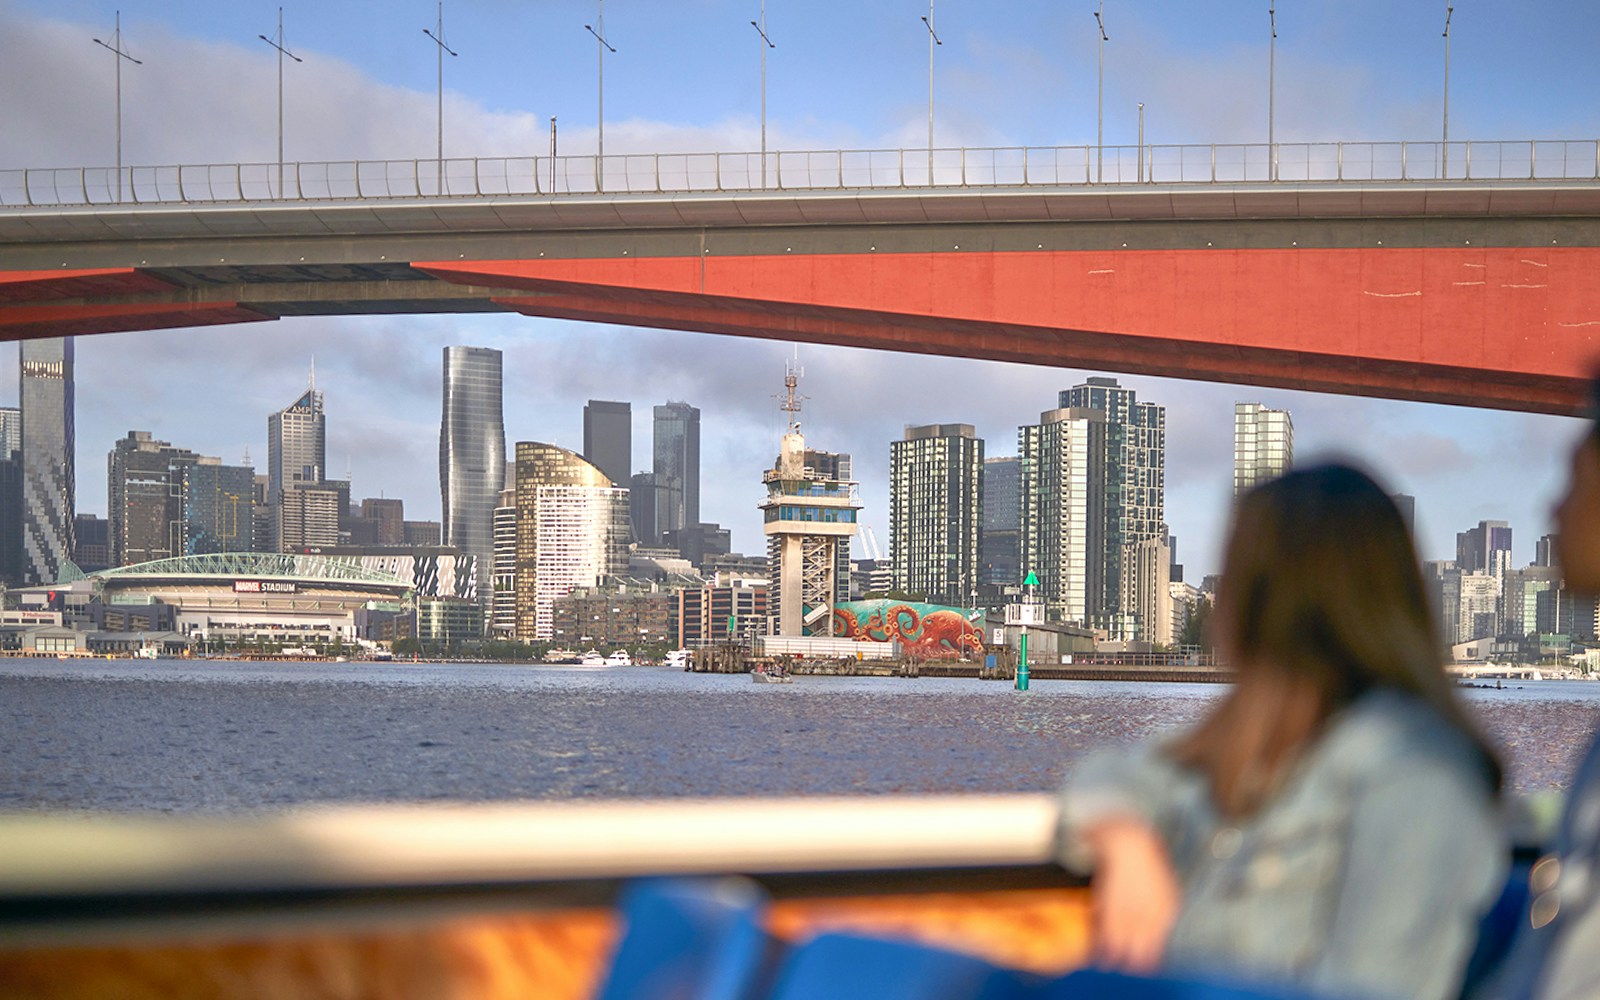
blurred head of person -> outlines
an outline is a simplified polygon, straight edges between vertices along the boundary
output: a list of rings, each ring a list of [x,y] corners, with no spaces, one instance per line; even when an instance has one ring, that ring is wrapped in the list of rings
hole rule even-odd
[[[1596,418],[1573,449],[1567,490],[1554,511],[1556,526],[1556,558],[1566,585],[1579,592],[1591,595],[1600,594],[1600,377],[1592,383],[1591,417]]]
[[[1393,689],[1419,697],[1477,744],[1495,786],[1500,778],[1494,756],[1465,715],[1443,668],[1443,645],[1427,596],[1412,539],[1390,495],[1368,475],[1348,465],[1328,464],[1293,471],[1246,493],[1238,502],[1211,624],[1218,653],[1236,670],[1236,684],[1211,715],[1173,747],[1177,759],[1208,774],[1216,804],[1228,816],[1254,813],[1273,793],[1292,764],[1317,739],[1332,716],[1370,690]]]

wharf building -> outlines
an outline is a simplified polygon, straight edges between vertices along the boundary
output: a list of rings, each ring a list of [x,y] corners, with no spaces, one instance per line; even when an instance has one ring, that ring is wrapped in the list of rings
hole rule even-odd
[[[20,343],[19,394],[21,421],[21,536],[19,577],[24,584],[53,583],[67,573],[74,551],[75,505],[75,433],[74,340],[69,337],[25,340]]]
[[[937,424],[905,427],[903,438],[890,444],[890,556],[893,566],[893,587],[900,592],[921,594],[930,603],[962,606],[975,601],[979,579],[979,552],[983,494],[984,444],[970,424]]]
[[[993,588],[1017,587],[1024,578],[1020,571],[1019,556],[1019,538],[1021,483],[1021,461],[1017,456],[985,457],[982,486],[980,546],[980,584]]]
[[[674,648],[678,645],[678,596],[675,592],[643,584],[626,584],[619,587],[581,587],[555,599],[552,641],[556,646],[577,651],[592,648],[608,651],[623,649],[634,652],[642,645],[664,645]]]
[[[1235,404],[1234,429],[1234,497],[1238,497],[1255,486],[1282,476],[1293,466],[1293,423],[1288,411],[1270,409],[1259,403],[1240,402]]]
[[[516,515],[514,578],[515,611],[514,636],[521,640],[550,640],[554,634],[554,601],[577,587],[595,587],[606,577],[621,575],[626,565],[628,526],[628,490],[616,488],[600,470],[573,452],[548,443],[517,442],[515,455],[515,493]]]
[[[770,633],[782,636],[833,636],[833,605],[848,600],[850,579],[848,539],[856,533],[859,502],[856,483],[849,479],[850,459],[848,455],[808,451],[797,419],[800,406],[796,391],[799,369],[791,366],[786,373],[787,400],[782,408],[791,415],[774,467],[762,474],[767,493],[760,503],[771,571],[769,586],[769,614],[775,621]]]
[[[443,349],[442,409],[439,445],[439,468],[444,544],[474,556],[478,565],[489,566],[493,555],[493,513],[501,490],[506,486],[506,441],[503,418],[502,353],[494,349],[451,345]]]
[[[326,467],[326,426],[322,393],[315,389],[314,372],[308,389],[287,407],[268,416],[268,463],[265,501],[271,511],[266,521],[270,536],[263,547],[282,552],[292,551],[307,544],[338,543],[337,533],[330,541],[313,529],[312,535],[306,535],[306,525],[321,525],[320,500],[306,499],[296,501],[288,532],[284,524],[285,494],[292,490],[313,489],[323,484]]]
[[[676,593],[676,632],[680,646],[687,647],[708,643],[744,639],[769,633],[771,621],[769,611],[769,589],[766,580],[720,574],[706,586],[685,588]]]

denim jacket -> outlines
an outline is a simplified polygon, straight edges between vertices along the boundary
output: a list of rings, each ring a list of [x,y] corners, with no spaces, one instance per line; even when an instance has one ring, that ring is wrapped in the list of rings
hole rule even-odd
[[[1097,754],[1084,761],[1062,795],[1062,859],[1071,867],[1092,867],[1082,835],[1094,822],[1115,816],[1133,816],[1149,822],[1164,839],[1182,886],[1182,906],[1165,952],[1168,970],[1222,973],[1307,987],[1336,996],[1442,998],[1455,996],[1481,917],[1502,886],[1507,852],[1498,809],[1483,762],[1473,745],[1420,700],[1401,693],[1377,690],[1340,712],[1263,808],[1240,822],[1218,816],[1203,776],[1174,765],[1157,742],[1138,751]]]

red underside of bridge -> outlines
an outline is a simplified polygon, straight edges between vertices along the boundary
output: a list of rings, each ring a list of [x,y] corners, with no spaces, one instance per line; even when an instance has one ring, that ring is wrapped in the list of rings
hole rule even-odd
[[[1156,250],[925,253],[418,262],[414,266],[445,280],[536,292],[496,300],[525,314],[1011,361],[1164,375],[1544,412],[1576,412],[1600,346],[1600,248],[1413,248]]]
[[[232,302],[171,303],[105,303],[61,302],[65,300],[171,291],[176,287],[168,280],[131,268],[47,271],[0,271],[0,339],[11,340],[188,327],[265,320],[268,316]]]

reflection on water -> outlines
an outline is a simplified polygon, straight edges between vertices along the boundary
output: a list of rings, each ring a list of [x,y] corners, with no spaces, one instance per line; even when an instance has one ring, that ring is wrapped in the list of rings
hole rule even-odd
[[[695,675],[659,668],[576,668],[439,665],[13,661],[0,665],[0,809],[81,808],[178,812],[231,811],[318,801],[456,800],[1041,791],[1059,787],[1077,757],[1090,749],[1131,743],[1195,719],[1223,689],[1215,686],[1036,681],[1025,695],[1002,683],[967,680],[802,677],[789,686],[757,686],[741,675]],[[1600,683],[1522,682],[1508,689],[1463,691],[1508,759],[1513,790],[1563,787],[1600,718]]]

